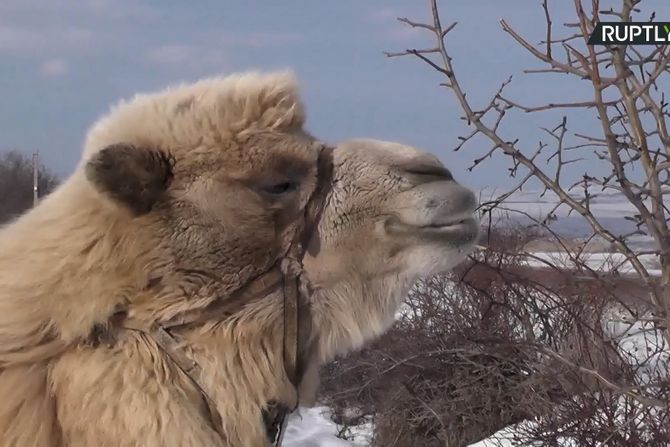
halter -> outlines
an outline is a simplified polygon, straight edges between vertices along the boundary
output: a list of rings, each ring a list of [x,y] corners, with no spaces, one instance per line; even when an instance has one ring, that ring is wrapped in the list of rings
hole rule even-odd
[[[151,325],[120,313],[116,315],[116,327],[139,332],[152,339],[172,362],[185,374],[201,395],[207,407],[210,425],[224,439],[223,421],[215,403],[202,383],[202,367],[183,350],[184,343],[170,331],[211,321],[219,321],[233,314],[235,309],[252,298],[263,296],[281,285],[283,293],[283,362],[286,375],[298,393],[298,387],[303,377],[307,359],[313,347],[309,344],[311,330],[310,301],[312,290],[303,268],[303,260],[307,245],[318,225],[332,181],[332,147],[322,146],[318,155],[317,184],[305,207],[303,219],[299,222],[296,231],[286,252],[266,271],[249,281],[224,300],[216,301],[203,310],[183,314],[167,322]],[[269,440],[277,447],[281,445],[289,415],[297,406],[296,400],[296,407],[290,408],[280,403],[272,403],[263,415]],[[98,341],[106,335],[94,332],[94,340]]]

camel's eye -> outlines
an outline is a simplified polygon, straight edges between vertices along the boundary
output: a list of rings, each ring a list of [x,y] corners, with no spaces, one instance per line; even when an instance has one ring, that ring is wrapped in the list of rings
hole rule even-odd
[[[296,183],[288,181],[277,183],[277,184],[265,186],[262,188],[264,192],[275,195],[279,195],[294,191],[296,188]]]

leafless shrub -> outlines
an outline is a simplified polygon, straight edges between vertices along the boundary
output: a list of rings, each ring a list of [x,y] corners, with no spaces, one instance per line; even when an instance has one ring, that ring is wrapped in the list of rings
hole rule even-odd
[[[18,151],[11,151],[0,155],[0,224],[7,222],[33,206],[33,171],[32,160],[30,156]],[[58,182],[57,177],[44,166],[40,166],[38,173],[38,189],[40,196],[44,196],[53,190]]]
[[[511,176],[518,179],[515,188],[482,203],[481,209],[488,232],[487,249],[479,252],[453,276],[434,278],[418,286],[408,298],[406,307],[390,334],[366,350],[332,365],[326,373],[326,395],[337,410],[352,409],[375,416],[377,445],[389,446],[467,445],[511,425],[516,445],[594,446],[661,446],[670,443],[670,233],[668,229],[668,178],[670,174],[670,137],[667,130],[667,103],[659,82],[669,73],[670,47],[588,46],[586,40],[600,19],[631,21],[640,14],[640,0],[620,0],[618,8],[602,8],[599,1],[574,0],[575,21],[558,32],[552,21],[549,0],[540,3],[547,24],[545,40],[536,47],[502,19],[502,30],[546,67],[525,71],[531,75],[564,73],[590,85],[593,96],[583,101],[526,106],[506,97],[505,90],[512,78],[506,79],[487,104],[472,104],[460,84],[446,41],[457,23],[442,26],[436,0],[429,0],[431,20],[426,24],[401,17],[403,24],[425,30],[435,45],[387,54],[391,57],[414,56],[445,77],[442,86],[453,94],[470,129],[454,148],[461,151],[476,136],[491,140],[491,150],[475,156],[472,170],[498,152],[509,159]],[[547,139],[531,149],[498,133],[511,110],[535,114],[546,110],[566,110],[561,122],[543,127]],[[543,185],[543,194],[555,197],[554,206],[540,217],[521,212],[526,229],[505,225],[501,215],[517,212],[507,202],[532,179]],[[633,210],[624,217],[635,225],[626,235],[613,232],[592,209],[602,194],[619,193]],[[592,234],[580,240],[566,240],[551,226],[560,211],[583,218]],[[593,111],[601,135],[570,133],[567,112],[577,109]],[[609,167],[611,173],[602,177],[585,174],[574,180],[575,167],[589,158]],[[526,248],[535,239],[550,240],[560,256],[554,259]],[[595,264],[591,253],[597,240],[614,253]],[[637,236],[649,236],[651,250],[634,245]]]
[[[558,270],[552,274],[523,266],[518,260],[520,254],[510,249],[519,241],[519,230],[509,229],[507,239],[501,232],[496,235],[501,251],[487,250],[451,278],[436,277],[419,285],[410,295],[396,325],[388,335],[369,348],[329,366],[325,374],[326,395],[339,414],[357,407],[359,417],[370,414],[375,416],[377,445],[418,446],[448,445],[461,446],[479,440],[509,425],[553,414],[554,407],[572,402],[578,396],[615,390],[635,374],[604,334],[604,328],[597,323],[611,297],[597,288],[565,287],[560,295],[552,291],[570,273]],[[357,420],[339,421],[357,424]]]
[[[398,446],[467,445],[512,424],[533,420],[534,424],[521,426],[516,435],[521,440],[568,437],[559,425],[574,426],[585,432],[596,431],[601,440],[612,434],[612,428],[622,431],[620,418],[629,413],[622,405],[635,406],[638,425],[627,426],[620,435],[613,435],[605,445],[631,445],[626,443],[651,427],[647,435],[662,440],[668,433],[657,404],[668,400],[668,382],[656,381],[655,389],[642,392],[631,388],[642,367],[628,361],[600,323],[613,299],[607,290],[585,284],[567,282],[559,295],[553,291],[569,272],[531,269],[514,260],[518,255],[496,253],[496,264],[475,260],[451,278],[436,277],[420,285],[410,296],[397,324],[389,334],[370,348],[330,366],[326,372],[326,394],[339,415],[357,408],[356,418],[337,421],[356,425],[362,416],[375,415],[377,445]],[[487,250],[481,258],[492,259]],[[510,240],[513,245],[519,236],[514,235]],[[506,255],[510,262],[498,260]],[[607,414],[609,419],[593,416]],[[649,441],[646,445],[662,445]]]

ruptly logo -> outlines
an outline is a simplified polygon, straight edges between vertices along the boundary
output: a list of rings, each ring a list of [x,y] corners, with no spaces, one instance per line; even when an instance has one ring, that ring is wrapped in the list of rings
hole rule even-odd
[[[588,45],[666,45],[670,44],[670,22],[600,22],[596,26],[588,41]]]

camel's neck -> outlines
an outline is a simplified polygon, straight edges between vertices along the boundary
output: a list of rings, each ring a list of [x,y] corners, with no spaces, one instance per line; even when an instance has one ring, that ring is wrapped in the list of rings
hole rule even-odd
[[[89,197],[85,189],[66,184],[50,195],[37,207],[0,232],[0,302],[0,306],[10,312],[14,321],[24,321],[25,328],[47,326],[63,340],[72,340],[82,336],[93,324],[103,321],[113,310],[120,291],[127,290],[129,282],[137,279],[138,275],[132,267],[134,259],[128,259],[126,248],[132,243],[125,234],[112,232],[112,228],[123,227],[126,232],[133,233],[133,229],[118,223]]]
[[[365,280],[350,280],[339,283],[331,288],[317,291],[312,302],[312,312],[319,341],[321,362],[327,362],[336,356],[361,347],[365,342],[382,334],[391,326],[402,300],[409,290],[413,280],[395,275],[384,276],[384,277]]]

